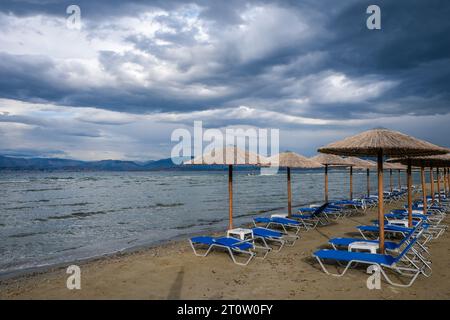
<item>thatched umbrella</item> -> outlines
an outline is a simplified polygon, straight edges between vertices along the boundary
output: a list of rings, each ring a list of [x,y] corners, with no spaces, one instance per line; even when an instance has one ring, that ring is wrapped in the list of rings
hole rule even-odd
[[[367,183],[366,181],[367,187],[367,196],[370,196],[370,169],[375,168],[376,168],[376,163],[373,161],[369,160],[365,160],[355,157],[350,157],[344,158],[348,161],[349,161],[354,164],[353,168],[358,169],[365,169],[366,171]],[[352,197],[352,189],[351,192],[351,199]]]
[[[324,174],[325,182],[325,186],[324,190],[325,196],[325,202],[328,202],[328,167],[330,166],[347,167],[352,166],[350,162],[343,158],[339,156],[330,154],[319,154],[315,156],[310,158],[310,159],[319,163],[325,166],[325,176]]]
[[[378,205],[379,227],[379,246],[381,253],[384,253],[384,235],[383,184],[383,160],[385,156],[398,156],[402,157],[413,156],[422,156],[448,153],[447,149],[443,148],[422,140],[417,139],[399,132],[385,129],[372,129],[337,142],[332,143],[317,150],[320,152],[330,154],[335,154],[347,156],[377,156],[378,186]]]
[[[308,158],[293,152],[286,152],[270,157],[268,160],[271,166],[285,167],[287,171],[287,182],[288,204],[288,217],[290,217],[292,213],[292,202],[291,179],[291,168],[299,168],[308,169],[319,168],[323,167],[321,164]]]
[[[229,224],[228,229],[233,229],[233,186],[232,182],[233,172],[233,165],[257,165],[268,164],[267,158],[251,152],[245,151],[234,146],[228,146],[223,148],[214,149],[209,152],[191,160],[184,162],[184,164],[191,165],[228,165],[228,180],[229,202]]]

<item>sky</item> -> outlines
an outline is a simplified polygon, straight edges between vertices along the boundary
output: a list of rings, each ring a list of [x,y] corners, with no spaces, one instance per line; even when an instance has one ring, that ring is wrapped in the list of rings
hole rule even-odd
[[[376,127],[386,127],[447,147],[450,134],[450,4],[444,0],[348,1],[314,0],[277,1],[263,0],[134,1],[36,0],[1,0],[0,5],[0,154],[27,157],[54,157],[86,160],[117,159],[142,161],[169,157],[175,142],[170,141],[172,132],[180,128],[191,130],[195,121],[202,121],[205,128],[274,128],[280,130],[280,151],[289,150],[311,157],[321,145]],[[381,8],[381,30],[368,30],[366,8],[373,3]],[[66,8],[72,4],[78,5],[81,11],[81,29],[68,28]]]

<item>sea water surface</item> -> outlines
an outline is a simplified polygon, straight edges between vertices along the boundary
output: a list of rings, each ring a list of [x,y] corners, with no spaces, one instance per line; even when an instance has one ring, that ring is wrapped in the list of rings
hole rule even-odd
[[[187,238],[193,234],[205,233],[225,229],[228,221],[228,203],[227,172],[166,172],[0,172],[0,277],[22,270],[51,265],[99,256],[127,249],[152,245],[176,238]],[[258,171],[249,172],[235,171],[234,176],[234,224],[238,226],[252,221],[252,217],[285,211],[286,203],[286,172],[275,175],[259,175]],[[323,171],[294,171],[292,175],[293,202],[296,206],[321,202],[323,198]],[[334,199],[348,198],[348,170],[330,170],[330,197]],[[354,175],[354,194],[359,195],[366,191],[366,173],[356,171]],[[376,189],[376,177],[372,172],[371,185]],[[386,187],[389,181],[387,174],[385,181]],[[393,182],[397,184],[396,174]]]

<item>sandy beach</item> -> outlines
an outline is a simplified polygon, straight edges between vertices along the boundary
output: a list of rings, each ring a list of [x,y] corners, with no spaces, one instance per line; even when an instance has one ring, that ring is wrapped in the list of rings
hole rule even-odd
[[[67,290],[66,285],[66,266],[56,268],[43,272],[6,280],[0,282],[0,299],[7,299],[315,299],[450,299],[450,279],[448,272],[450,265],[449,232],[430,244],[433,264],[433,274],[429,279],[421,275],[411,288],[396,288],[383,281],[381,290],[368,290],[366,286],[367,274],[361,269],[351,270],[345,277],[337,278],[325,275],[310,254],[321,247],[327,247],[326,243],[329,238],[339,236],[357,236],[355,226],[368,223],[376,217],[376,209],[370,209],[365,215],[341,219],[337,223],[306,232],[301,232],[301,239],[292,247],[286,247],[280,252],[272,252],[265,260],[255,259],[246,267],[234,265],[226,253],[215,251],[205,258],[195,257],[187,240],[168,243],[162,246],[99,259],[81,264],[81,290]],[[400,207],[403,201],[387,205],[386,210]]]

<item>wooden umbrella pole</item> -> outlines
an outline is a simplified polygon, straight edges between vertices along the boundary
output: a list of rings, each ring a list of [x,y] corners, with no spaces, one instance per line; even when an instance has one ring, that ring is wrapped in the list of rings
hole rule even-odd
[[[436,201],[435,200],[434,187],[434,180],[433,167],[430,167],[430,184],[431,194],[432,202]]]
[[[446,168],[446,174],[447,190],[447,195],[446,193],[447,197],[450,193],[450,181],[449,168]]]
[[[378,209],[379,231],[379,249],[381,254],[384,254],[384,207],[383,209],[384,202],[383,204],[384,199],[383,194],[383,152],[379,150],[378,155],[377,163],[378,183]]]
[[[328,166],[326,163],[325,168],[325,201],[327,204],[328,200]]]
[[[350,200],[354,199],[353,198],[353,168],[354,167],[350,166],[350,188],[349,192],[350,196]]]
[[[443,168],[443,177],[444,187],[444,191],[446,196],[448,195],[448,191],[447,178],[447,168]]]
[[[288,217],[291,217],[292,211],[292,201],[291,184],[291,172],[290,167],[287,167],[287,182],[288,200]]]
[[[447,180],[448,190],[448,194],[450,194],[450,170],[448,167],[447,170]]]
[[[398,169],[398,187],[400,191],[401,188],[401,171],[402,170]]]
[[[437,185],[438,199],[439,205],[441,202],[441,197],[440,180],[440,171],[438,166],[436,169],[437,181]]]
[[[233,216],[233,189],[232,185],[233,179],[233,170],[232,165],[229,165],[228,168],[228,181],[229,201],[229,225],[228,229],[230,230],[233,229],[233,220],[232,222]]]
[[[390,169],[390,192],[393,192],[393,171],[394,170]]]
[[[443,168],[443,176],[444,190],[446,197],[447,195],[447,168]]]
[[[408,159],[407,170],[407,178],[408,198],[408,224],[411,229],[412,226],[412,179],[411,170],[412,172],[411,165],[411,161],[412,160]]]
[[[446,194],[448,197],[450,188],[449,179],[449,170],[450,169],[446,168],[445,167],[446,173],[445,179],[447,184]]]
[[[366,175],[367,173],[367,196],[370,197],[370,169],[367,168],[366,171],[367,169]]]
[[[427,196],[425,178],[425,171],[423,166],[422,165],[420,169],[421,171],[421,177],[422,189],[423,201],[423,213],[424,215],[427,214],[427,201],[426,196]]]

